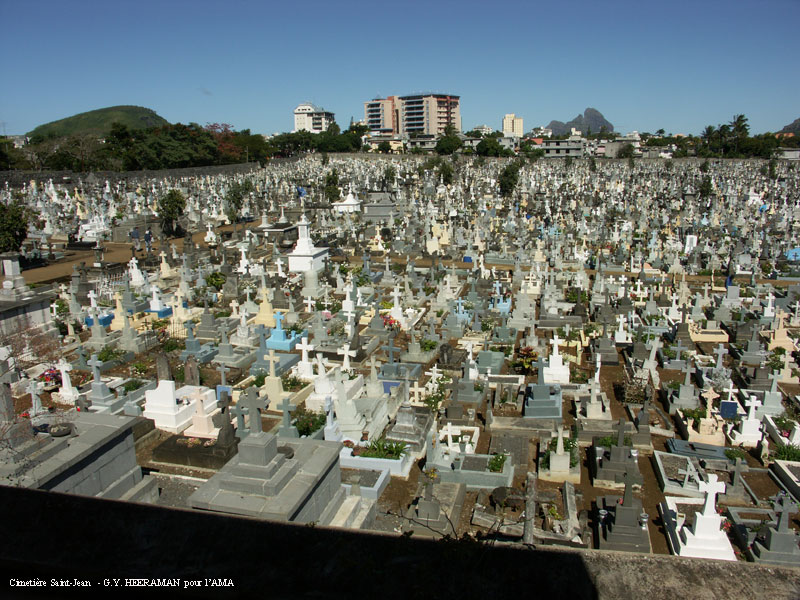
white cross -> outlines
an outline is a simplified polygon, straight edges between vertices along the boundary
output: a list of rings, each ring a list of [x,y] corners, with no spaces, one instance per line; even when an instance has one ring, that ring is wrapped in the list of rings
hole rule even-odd
[[[748,400],[745,403],[749,410],[748,413],[748,420],[755,420],[755,413],[756,409],[762,405],[762,402],[758,400],[755,396],[750,396]]]
[[[719,493],[724,493],[726,488],[726,483],[718,481],[718,476],[713,473],[707,475],[708,482],[699,482],[698,487],[699,491],[706,493],[703,516],[715,516],[715,505],[716,495]]]
[[[430,383],[435,385],[441,376],[441,374],[436,364],[435,363],[431,370],[425,373],[425,375],[430,376]]]
[[[314,311],[316,302],[315,301],[311,296],[307,296],[304,302],[306,306],[308,312],[310,313]]]
[[[308,362],[308,353],[314,350],[315,346],[308,343],[308,337],[301,337],[301,342],[295,346],[302,351],[302,360],[304,363]]]
[[[96,303],[97,296],[96,292],[92,288],[87,294],[87,298],[90,300],[92,309],[93,308],[97,308],[97,301]]]
[[[337,350],[337,354],[344,357],[342,369],[344,371],[351,371],[350,358],[356,356],[357,352],[356,350],[349,350],[347,344]]]
[[[414,397],[414,402],[420,402],[420,399],[425,389],[424,387],[419,387],[419,382],[416,380],[410,390]]]

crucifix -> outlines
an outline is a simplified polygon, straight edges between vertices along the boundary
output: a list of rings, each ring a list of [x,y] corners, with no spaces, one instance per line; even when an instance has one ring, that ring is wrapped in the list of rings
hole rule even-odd
[[[217,369],[220,373],[220,385],[222,386],[226,386],[226,372],[230,370],[225,364],[221,363],[220,363]]]
[[[98,359],[98,354],[91,354],[91,360],[87,361],[87,365],[92,366],[93,378],[95,382],[101,382],[100,373],[100,368],[104,363]]]
[[[250,387],[240,398],[239,402],[247,411],[249,418],[249,433],[262,433],[261,415],[261,411],[266,409],[264,400],[260,395],[255,387]]]
[[[705,491],[706,495],[703,512],[703,516],[716,516],[715,509],[715,505],[716,495],[719,493],[724,493],[727,485],[723,482],[718,481],[718,476],[713,473],[707,475],[708,482],[698,482],[698,488],[701,493]]]
[[[269,354],[263,359],[270,364],[270,377],[276,377],[276,364],[280,365],[280,357],[276,357],[274,349],[270,349]]]
[[[343,364],[342,369],[345,371],[351,371],[350,358],[357,355],[357,350],[350,350],[346,344],[337,350],[337,355],[343,356]]]
[[[389,339],[388,345],[380,347],[382,350],[386,351],[388,356],[388,360],[390,364],[394,363],[394,353],[400,350],[400,348],[394,345],[394,336],[391,336]]]
[[[291,427],[291,411],[295,410],[296,406],[289,403],[289,396],[285,396],[279,406],[282,411],[282,427],[287,428]]]
[[[296,345],[296,348],[300,349],[302,353],[302,362],[307,363],[309,356],[309,352],[314,350],[316,347],[308,342],[308,336],[301,337],[301,342]]]
[[[798,510],[798,506],[784,491],[780,491],[773,499],[774,508],[773,509],[776,514],[777,518],[776,530],[779,532],[787,532],[789,528],[789,516]]]

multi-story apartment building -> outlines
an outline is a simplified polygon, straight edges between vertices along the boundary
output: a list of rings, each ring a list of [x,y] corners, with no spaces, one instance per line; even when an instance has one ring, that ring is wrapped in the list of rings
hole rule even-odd
[[[390,96],[386,98],[377,98],[369,102],[365,102],[365,122],[371,133],[377,135],[394,135],[399,133],[400,111],[400,103],[398,98],[394,96]]]
[[[405,135],[430,135],[434,136],[443,134],[446,126],[452,125],[457,131],[461,132],[460,97],[447,94],[420,94],[400,97],[377,98],[365,104],[365,121],[373,134],[384,135],[400,134]]]
[[[514,113],[510,114],[506,114],[502,121],[502,129],[504,137],[522,137],[524,132],[523,123],[523,117],[518,117]]]
[[[294,109],[294,128],[293,133],[304,130],[314,133],[320,133],[326,131],[331,124],[335,122],[335,118],[334,113],[326,111],[322,108],[309,103],[301,103]]]

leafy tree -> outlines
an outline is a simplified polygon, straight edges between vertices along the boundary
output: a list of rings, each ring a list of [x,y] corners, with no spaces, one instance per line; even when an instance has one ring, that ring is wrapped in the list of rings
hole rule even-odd
[[[475,152],[480,156],[492,156],[497,157],[503,155],[503,148],[496,137],[491,137],[491,133],[490,136],[485,137],[476,145]]]
[[[709,176],[704,176],[699,187],[698,191],[700,199],[706,198],[710,196],[713,190],[711,180]]]
[[[508,197],[512,195],[518,182],[520,165],[516,162],[509,164],[504,168],[499,177],[500,192],[503,197]]]
[[[235,224],[240,215],[241,209],[244,203],[244,198],[253,191],[254,187],[251,181],[248,179],[243,182],[235,182],[228,187],[225,196],[225,200],[227,207],[227,214],[229,221]]]
[[[451,164],[445,161],[442,161],[439,166],[438,170],[444,184],[448,185],[452,184],[454,175],[454,170]]]
[[[35,215],[20,202],[15,201],[8,204],[0,202],[0,252],[18,252],[27,235],[28,225]]]
[[[162,230],[167,236],[177,234],[177,221],[183,214],[186,203],[185,197],[178,189],[171,189],[159,199],[159,212]]]
[[[387,153],[391,152],[391,144],[387,141],[383,140],[385,141],[380,142],[378,146],[377,145],[377,150],[382,153]]]
[[[451,155],[462,146],[462,141],[457,135],[445,135],[439,139],[434,150],[440,155]]]
[[[631,143],[627,143],[622,145],[617,154],[617,158],[633,158],[635,153],[634,147]]]
[[[465,136],[469,138],[482,138],[484,137],[483,133],[477,130],[473,130],[466,132]]]
[[[324,193],[327,200],[332,203],[338,201],[340,197],[339,182],[338,173],[336,169],[332,169],[326,176],[325,182]]]
[[[388,187],[390,183],[394,180],[397,174],[396,169],[392,165],[388,165],[384,170],[382,181],[382,186],[384,190]]]

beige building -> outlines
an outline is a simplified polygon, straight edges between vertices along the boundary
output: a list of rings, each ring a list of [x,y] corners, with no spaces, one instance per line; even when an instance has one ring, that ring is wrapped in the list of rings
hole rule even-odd
[[[451,125],[459,132],[461,131],[460,97],[446,94],[421,94],[412,96],[377,98],[365,103],[365,120],[371,132],[378,135],[442,135],[446,126]]]
[[[502,121],[502,129],[504,137],[522,137],[524,132],[523,123],[523,117],[518,117],[514,113],[510,114],[506,114]]]

